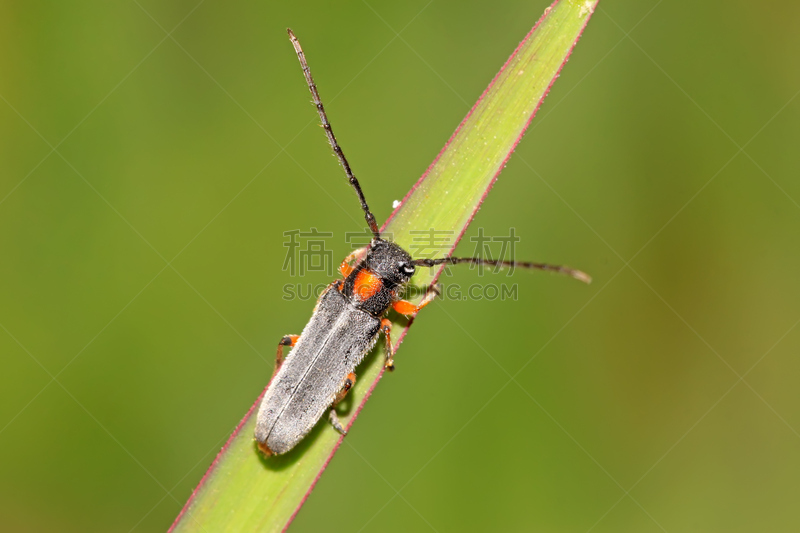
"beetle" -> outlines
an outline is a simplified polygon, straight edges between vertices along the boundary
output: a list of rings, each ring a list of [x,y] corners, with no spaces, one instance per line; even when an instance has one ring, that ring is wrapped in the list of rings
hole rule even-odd
[[[286,453],[299,443],[327,412],[331,424],[342,435],[347,434],[336,414],[335,406],[343,399],[356,381],[355,369],[383,333],[386,345],[385,368],[394,370],[391,323],[385,316],[390,308],[405,316],[412,316],[431,302],[438,294],[437,286],[430,286],[418,305],[400,298],[400,294],[420,266],[425,267],[463,263],[525,268],[559,272],[588,283],[591,279],[585,273],[566,267],[536,263],[482,259],[477,257],[459,258],[450,256],[433,259],[415,259],[399,245],[383,238],[358,181],[335,137],[300,44],[290,28],[288,34],[297,55],[328,140],[360,202],[367,224],[373,236],[369,245],[348,255],[338,268],[343,278],[333,282],[320,295],[310,320],[300,335],[286,335],[280,341],[277,348],[275,370],[260,405],[256,422],[255,437],[259,450],[266,456]],[[288,356],[283,355],[286,347],[293,348]]]

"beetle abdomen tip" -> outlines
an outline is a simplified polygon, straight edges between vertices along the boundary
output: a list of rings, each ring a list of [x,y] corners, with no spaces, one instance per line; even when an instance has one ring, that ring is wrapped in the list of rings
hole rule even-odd
[[[269,457],[275,454],[274,453],[267,445],[266,442],[258,442],[258,448],[262,454],[266,457]]]

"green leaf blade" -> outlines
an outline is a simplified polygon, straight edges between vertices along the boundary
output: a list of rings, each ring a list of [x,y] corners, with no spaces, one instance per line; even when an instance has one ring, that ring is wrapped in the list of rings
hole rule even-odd
[[[570,54],[595,8],[597,1],[558,0],[549,8],[508,60],[429,168],[390,217],[382,230],[391,234],[394,241],[407,248],[412,242],[411,231],[431,229],[452,231],[456,236],[453,247],[464,232],[511,154]],[[288,527],[341,442],[341,437],[323,420],[299,445],[286,455],[264,459],[257,452],[252,438],[260,396],[218,455],[170,529],[174,533],[252,531],[263,532],[282,531]],[[383,346],[379,346],[358,369],[358,380],[348,399],[357,407],[340,420],[349,429],[383,374]],[[393,322],[393,339],[397,347],[407,332],[411,322]],[[419,286],[434,282],[438,273],[421,268],[413,282]]]

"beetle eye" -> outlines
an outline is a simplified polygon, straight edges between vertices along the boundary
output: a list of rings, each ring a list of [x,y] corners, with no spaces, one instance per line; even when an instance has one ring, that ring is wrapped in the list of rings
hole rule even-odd
[[[400,266],[400,270],[404,273],[409,276],[413,275],[415,272],[415,268],[414,266],[407,263],[401,263]]]

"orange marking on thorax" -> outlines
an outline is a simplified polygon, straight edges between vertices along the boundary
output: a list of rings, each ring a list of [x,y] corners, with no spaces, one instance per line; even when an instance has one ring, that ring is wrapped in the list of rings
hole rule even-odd
[[[362,302],[367,300],[376,294],[382,287],[382,282],[380,278],[372,272],[366,269],[363,269],[358,272],[354,281],[354,295]]]

